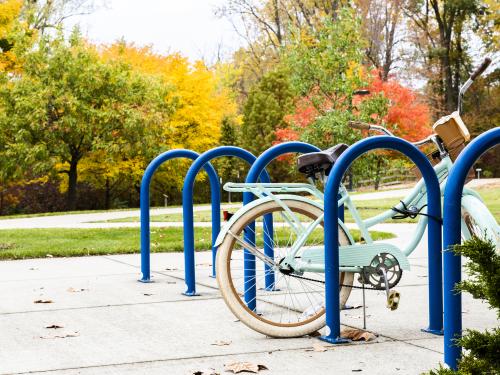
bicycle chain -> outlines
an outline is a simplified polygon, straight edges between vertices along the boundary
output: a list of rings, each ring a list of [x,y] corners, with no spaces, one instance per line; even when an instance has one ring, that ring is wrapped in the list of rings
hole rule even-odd
[[[339,286],[346,287],[348,287],[356,289],[375,290],[379,291],[381,290],[373,287],[365,286],[364,287],[360,286],[349,285],[343,284],[339,284]],[[297,275],[288,274],[288,276],[289,276],[305,280],[325,284],[325,281],[318,280],[305,277]]]

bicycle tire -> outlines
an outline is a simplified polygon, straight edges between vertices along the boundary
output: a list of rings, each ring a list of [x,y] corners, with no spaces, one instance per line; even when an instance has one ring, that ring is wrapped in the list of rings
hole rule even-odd
[[[232,265],[241,265],[242,259],[236,260],[239,255],[241,259],[244,251],[238,248],[239,244],[232,235],[227,234],[217,252],[217,279],[219,287],[225,302],[229,308],[238,319],[253,330],[272,337],[298,337],[313,333],[325,326],[324,293],[321,297],[306,301],[304,295],[297,297],[294,287],[299,284],[306,285],[304,279],[296,284],[293,276],[278,274],[285,282],[277,285],[280,290],[276,292],[268,292],[257,287],[257,311],[251,311],[244,302],[242,288],[238,284],[237,276],[241,277],[242,270]],[[248,224],[263,217],[267,213],[281,213],[284,208],[274,201],[267,201],[250,209],[231,225],[230,232],[238,236],[243,236],[243,229],[248,230]],[[313,204],[287,198],[281,201],[293,212],[315,221],[324,211]],[[285,285],[290,291],[289,298],[298,316],[304,316],[304,320],[293,322],[276,321],[277,316],[281,309],[286,309],[287,292],[282,289]],[[340,304],[344,306],[350,294],[354,277],[354,273],[340,273],[340,283],[344,285],[340,290]],[[350,238],[343,228],[339,225],[339,241],[341,245],[351,244]],[[324,304],[315,310],[310,310],[318,300]],[[275,222],[275,234],[277,228],[284,227],[279,222]],[[279,254],[275,253],[275,259],[279,259]],[[300,305],[301,301],[305,301],[304,306]],[[284,302],[280,299],[284,293]],[[256,276],[257,283],[261,280]],[[310,288],[309,284],[303,290]],[[290,308],[287,312],[290,317]],[[305,314],[310,311],[309,315]],[[324,284],[322,286],[324,292]]]

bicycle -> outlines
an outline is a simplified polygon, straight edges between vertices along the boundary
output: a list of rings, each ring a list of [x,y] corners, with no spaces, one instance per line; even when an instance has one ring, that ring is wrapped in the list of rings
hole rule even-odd
[[[309,183],[256,183],[252,184],[228,183],[223,188],[231,192],[251,192],[258,198],[235,213],[220,232],[216,244],[218,248],[216,261],[218,285],[226,304],[239,320],[256,331],[272,337],[296,337],[310,334],[325,326],[324,291],[323,194],[316,185],[320,181],[325,182],[329,172],[338,157],[348,146],[341,144],[324,151],[301,155],[298,159],[298,170],[305,174]],[[378,290],[386,290],[388,307],[396,309],[400,295],[392,289],[401,279],[403,272],[410,269],[408,257],[416,248],[423,236],[429,218],[426,212],[426,187],[421,179],[408,195],[396,206],[376,216],[363,220],[345,187],[341,186],[338,204],[348,209],[365,242],[356,244],[347,226],[339,219],[340,286],[340,306],[345,306],[351,292],[356,274],[358,282],[365,287]],[[453,157],[470,138],[467,128],[460,118],[463,96],[472,83],[487,67],[492,60],[487,59],[479,69],[470,76],[460,91],[457,111],[438,120],[433,126],[434,134],[414,144],[419,147],[432,144],[438,149],[432,156],[438,161],[434,168],[443,192],[448,174],[453,165]],[[462,231],[465,239],[475,236],[483,236],[500,246],[500,228],[478,194],[465,187],[462,200]],[[374,242],[368,229],[390,218],[419,218],[415,233],[404,249],[382,242]],[[382,126],[352,121],[350,127],[395,136]],[[274,224],[272,232],[263,221],[264,215],[273,215]],[[245,301],[245,291],[249,288],[255,289],[255,300]],[[249,243],[244,236],[250,231],[255,233],[256,243]]]

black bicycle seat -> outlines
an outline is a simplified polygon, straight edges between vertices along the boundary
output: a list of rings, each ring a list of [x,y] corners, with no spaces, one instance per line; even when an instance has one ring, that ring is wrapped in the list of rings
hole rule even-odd
[[[338,158],[348,147],[346,144],[341,143],[328,149],[323,151],[304,154],[298,157],[297,162],[299,172],[303,173],[307,175],[307,177],[314,177],[318,173],[322,172],[328,175],[335,162]]]

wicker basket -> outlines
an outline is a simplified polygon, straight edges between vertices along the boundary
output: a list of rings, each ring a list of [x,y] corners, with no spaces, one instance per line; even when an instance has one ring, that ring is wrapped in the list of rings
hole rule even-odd
[[[465,143],[470,140],[470,134],[467,128],[463,122],[458,112],[453,112],[451,115],[443,117],[433,125],[433,130],[442,140],[449,154],[451,160],[455,161],[465,146]],[[436,150],[427,155],[432,165],[434,166],[440,162],[439,152]],[[475,177],[473,168],[471,169],[467,176],[466,183],[470,181]],[[413,170],[418,179],[422,177],[422,176],[418,168],[414,167]]]

